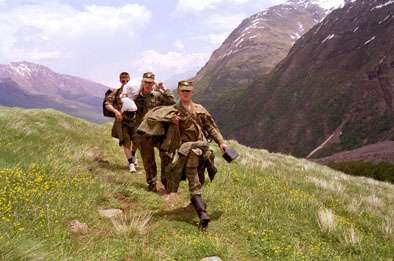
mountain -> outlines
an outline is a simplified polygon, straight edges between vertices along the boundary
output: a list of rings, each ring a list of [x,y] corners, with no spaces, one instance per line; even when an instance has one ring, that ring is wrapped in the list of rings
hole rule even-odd
[[[262,75],[267,73],[277,65],[286,55],[297,39],[298,39],[313,26],[318,23],[333,9],[343,4],[342,0],[317,1],[311,0],[291,0],[286,3],[274,6],[264,11],[258,13],[244,20],[229,36],[217,50],[215,50],[207,63],[197,74],[193,79],[196,86],[196,99],[208,107],[208,109],[214,109],[214,105],[223,100],[232,99],[239,96],[251,83]]]
[[[360,0],[348,4],[344,7],[334,11],[296,42],[286,58],[269,73],[250,85],[243,95],[232,100],[232,106],[217,106],[215,115],[228,136],[236,139],[245,144],[268,149],[272,151],[288,153],[299,156],[322,157],[335,153],[394,138],[393,92],[394,66],[394,37],[388,37],[394,33],[394,5],[392,1],[383,0],[375,1],[366,1]]]
[[[27,108],[54,108],[76,116],[95,121],[102,121],[101,108],[102,96],[109,87],[77,77],[59,74],[42,65],[26,62],[15,62],[7,65],[0,65],[0,105],[11,106],[15,106]]]
[[[198,260],[210,256],[218,256],[223,260],[391,260],[394,252],[393,233],[394,185],[360,177],[352,177],[306,160],[246,147],[234,142],[229,144],[240,153],[240,158],[230,165],[223,160],[217,146],[213,146],[219,171],[212,183],[207,181],[203,194],[212,220],[206,233],[198,230],[196,210],[189,206],[190,199],[187,186],[183,183],[178,194],[169,195],[147,192],[143,169],[136,175],[130,175],[124,157],[110,135],[111,124],[96,124],[74,118],[53,110],[28,110],[9,108],[0,108],[0,202],[0,257],[4,260]],[[108,219],[99,215],[99,210],[116,208],[118,215]],[[88,229],[76,232],[69,227],[76,220],[87,225]]]

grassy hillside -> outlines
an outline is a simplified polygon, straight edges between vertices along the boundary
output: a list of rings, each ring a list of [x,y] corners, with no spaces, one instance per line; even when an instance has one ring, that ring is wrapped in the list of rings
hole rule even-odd
[[[390,260],[394,258],[394,186],[369,179],[349,176],[310,162],[291,157],[248,148],[232,142],[243,156],[234,164],[225,164],[219,157],[220,172],[214,182],[206,184],[205,193],[209,212],[213,220],[207,232],[198,231],[195,211],[188,206],[188,196],[186,184],[182,185],[180,193],[170,198],[145,191],[143,172],[131,176],[127,171],[122,154],[116,143],[109,137],[110,125],[98,125],[79,120],[51,110],[24,110],[0,108],[0,254],[0,258],[6,260],[34,259],[69,260],[198,260],[207,256],[218,255],[224,260],[251,260],[274,259],[279,260],[322,259]],[[111,219],[102,218],[97,210],[105,208],[120,208],[124,211],[120,217]],[[71,233],[69,223],[74,218],[90,226],[86,233]]]

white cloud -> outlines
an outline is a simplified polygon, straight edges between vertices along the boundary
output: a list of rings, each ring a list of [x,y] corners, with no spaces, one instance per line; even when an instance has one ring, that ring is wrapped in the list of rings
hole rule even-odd
[[[174,44],[174,47],[179,50],[184,50],[185,48],[185,46],[182,40],[177,39]]]
[[[216,7],[217,4],[221,2],[221,0],[179,0],[178,3],[176,10],[179,12],[185,12],[202,11],[207,9],[211,9]]]
[[[213,45],[216,46],[218,46],[223,43],[225,39],[229,36],[229,32],[225,32],[221,33],[211,33],[209,34],[196,37],[196,39],[201,40],[208,42]]]
[[[117,76],[120,71],[128,71],[134,76],[140,76],[144,70],[152,70],[165,80],[175,75],[197,70],[206,63],[210,55],[243,19],[278,0],[176,0],[175,10],[170,14],[163,12],[172,1],[157,1],[155,9],[150,10],[141,4],[132,4],[116,5],[112,2],[99,0],[86,0],[80,1],[60,0],[52,1],[38,0],[18,1],[0,0],[0,63],[23,60],[44,64],[59,72],[75,75],[112,85],[117,84]],[[82,5],[87,2],[92,3],[105,2],[109,5]],[[117,2],[145,2],[141,0],[130,1],[113,1]]]
[[[242,20],[246,18],[246,15],[241,13],[235,14],[222,14],[216,13],[206,17],[201,23],[202,26],[208,28],[214,28],[207,34],[194,36],[194,39],[198,40],[203,41],[216,48],[220,46],[220,45],[230,34],[242,21]]]
[[[13,57],[12,61],[13,60],[17,61],[22,60],[27,60],[25,59],[21,59],[21,57],[28,57],[28,61],[32,61],[51,60],[58,59],[61,57],[65,57],[69,54],[56,51],[50,51],[40,50],[36,47],[28,50],[26,49],[19,50],[19,52],[17,53],[10,53],[10,57]]]
[[[108,6],[88,5],[81,11],[67,5],[55,3],[47,3],[45,4],[23,6],[2,15],[0,19],[4,23],[15,28],[16,30],[22,27],[32,27],[41,30],[43,36],[53,36],[60,33],[65,37],[69,37],[80,34],[84,34],[90,32],[100,32],[104,33],[108,30],[114,30],[122,28],[129,29],[129,32],[133,32],[130,27],[138,24],[136,23],[145,23],[150,17],[150,12],[143,6],[136,4],[128,4],[119,8]]]
[[[222,4],[242,4],[247,2],[250,0],[178,0],[178,3],[176,9],[177,12],[188,12],[203,11],[209,9],[213,9],[217,7]]]
[[[148,50],[144,51],[140,59],[132,64],[132,68],[140,71],[140,73],[147,71],[151,71],[155,72],[158,77],[162,79],[162,77],[166,78],[170,75],[180,74],[191,71],[196,71],[202,66],[203,66],[209,57],[210,53],[188,53],[169,51],[171,52],[161,53],[154,50]]]
[[[248,16],[242,13],[230,14],[221,14],[217,13],[207,17],[204,21],[205,25],[213,27],[216,31],[223,31],[220,33],[224,33],[226,32],[228,33],[235,29],[242,21],[244,19]]]
[[[151,19],[151,12],[145,7],[138,4],[128,4],[118,7],[98,5],[86,5],[79,10],[69,5],[56,2],[44,2],[36,4],[23,5],[4,11],[0,11],[0,33],[2,37],[0,44],[0,62],[23,60],[41,63],[51,66],[53,64],[56,70],[73,74],[92,77],[93,72],[97,74],[98,68],[113,68],[108,66],[117,58],[120,63],[122,58],[130,59],[131,51],[125,55],[124,50],[132,50],[133,44],[137,42],[137,35]],[[62,58],[62,64],[54,60]],[[110,70],[109,74],[115,73]]]

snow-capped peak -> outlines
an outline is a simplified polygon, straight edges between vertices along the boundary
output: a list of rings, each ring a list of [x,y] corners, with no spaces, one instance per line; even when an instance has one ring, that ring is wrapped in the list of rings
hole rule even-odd
[[[54,73],[47,67],[42,65],[24,61],[20,61],[18,62],[12,62],[9,64],[9,68],[14,72],[22,76],[32,76],[33,74],[40,73]]]
[[[288,0],[288,3],[291,4],[301,5],[305,7],[306,8],[310,6],[311,5],[316,5],[326,10],[333,10],[344,6],[345,2],[345,0]]]
[[[23,62],[17,62],[13,63],[10,63],[10,68],[16,73],[22,76],[29,77],[30,75],[31,77],[32,71],[28,64],[27,64]]]

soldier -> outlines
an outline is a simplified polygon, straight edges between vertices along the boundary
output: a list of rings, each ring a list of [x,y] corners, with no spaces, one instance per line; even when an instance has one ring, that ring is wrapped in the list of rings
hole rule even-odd
[[[198,214],[202,228],[206,228],[210,220],[206,212],[206,205],[202,199],[202,189],[205,179],[205,170],[208,170],[208,175],[211,181],[214,179],[217,169],[214,165],[214,156],[213,152],[210,148],[208,139],[214,140],[219,146],[226,157],[236,157],[228,147],[214,120],[207,110],[201,105],[193,103],[192,99],[193,93],[193,87],[192,82],[186,81],[180,81],[178,84],[178,93],[180,100],[177,104],[170,106],[163,106],[154,108],[147,113],[136,131],[143,134],[146,137],[150,137],[161,140],[159,149],[166,152],[173,158],[169,164],[165,165],[166,181],[166,189],[168,193],[174,193],[178,191],[180,181],[184,179],[188,180],[191,201]]]
[[[180,100],[178,104],[174,106],[176,110],[176,115],[173,116],[171,120],[179,129],[180,140],[181,146],[179,150],[180,151],[184,150],[184,148],[190,148],[185,159],[185,164],[183,169],[183,173],[186,177],[188,181],[191,201],[200,219],[200,224],[203,228],[207,227],[210,220],[206,212],[206,205],[202,199],[202,185],[199,176],[199,169],[207,157],[209,150],[204,132],[206,132],[219,146],[224,153],[228,147],[222,135],[213,119],[207,110],[201,105],[192,102],[193,90],[192,82],[188,81],[179,81],[177,90]]]
[[[115,115],[115,119],[112,130],[112,137],[119,139],[119,146],[123,146],[124,152],[126,157],[128,161],[129,170],[132,174],[136,172],[136,157],[132,153],[131,146],[132,146],[131,142],[135,139],[135,126],[136,112],[132,109],[122,110],[123,103],[122,100],[130,106],[135,105],[133,101],[126,98],[131,98],[130,91],[126,88],[131,88],[131,86],[126,86],[130,79],[129,73],[123,71],[120,75],[121,88],[115,89],[106,99],[105,105],[108,111],[112,111]]]
[[[135,100],[138,108],[136,118],[136,126],[139,126],[147,112],[153,108],[158,106],[175,104],[175,98],[171,92],[166,88],[162,82],[155,84],[155,75],[149,71],[143,74],[140,91]],[[148,190],[152,192],[157,192],[156,180],[157,178],[157,169],[154,152],[154,147],[159,147],[160,141],[154,137],[150,137],[142,135],[138,137],[138,142],[144,167],[146,174],[146,180],[148,184]],[[170,164],[171,158],[164,151],[160,151],[161,167],[161,181],[164,186],[166,184],[164,170],[166,165]]]

